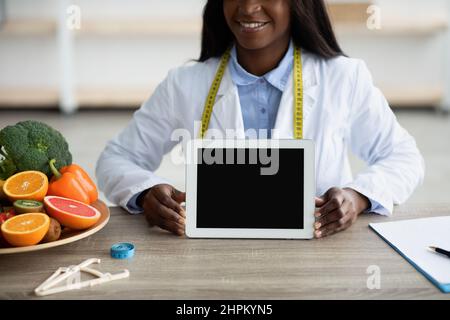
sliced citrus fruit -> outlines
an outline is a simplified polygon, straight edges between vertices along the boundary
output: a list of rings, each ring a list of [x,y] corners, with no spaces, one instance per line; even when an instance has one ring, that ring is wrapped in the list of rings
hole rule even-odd
[[[69,228],[77,230],[87,229],[96,223],[99,219],[101,215],[97,209],[91,206],[75,200],[56,196],[48,196],[44,198],[44,203],[47,213],[63,225]]]
[[[3,223],[1,227],[2,234],[5,240],[10,244],[17,247],[34,245],[40,242],[44,237],[49,229],[50,219],[46,214],[40,213],[29,213],[27,214],[17,215]]]
[[[42,201],[46,194],[48,189],[48,180],[47,176],[43,173],[38,171],[25,171],[16,174],[7,179],[3,187],[4,192],[12,203],[17,200],[31,200]]]

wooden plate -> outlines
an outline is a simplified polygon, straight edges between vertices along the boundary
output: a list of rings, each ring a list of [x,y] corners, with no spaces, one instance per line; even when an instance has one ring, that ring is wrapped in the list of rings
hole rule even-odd
[[[59,240],[52,242],[39,244],[31,246],[21,247],[0,248],[0,254],[7,254],[27,252],[40,250],[50,248],[67,244],[87,237],[99,231],[106,225],[109,220],[110,216],[109,208],[105,203],[99,200],[91,205],[99,210],[101,214],[101,216],[97,223],[90,228],[85,230],[78,231],[65,229],[63,231]]]

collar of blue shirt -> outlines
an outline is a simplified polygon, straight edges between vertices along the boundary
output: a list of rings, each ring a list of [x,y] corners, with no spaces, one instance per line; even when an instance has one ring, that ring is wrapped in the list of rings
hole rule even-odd
[[[253,84],[262,78],[269,82],[273,86],[283,92],[288,81],[290,73],[292,69],[293,61],[293,53],[294,49],[292,40],[289,47],[285,55],[277,67],[264,75],[260,77],[254,75],[246,71],[239,63],[237,59],[236,47],[234,45],[231,51],[231,59],[229,65],[230,73],[233,81],[236,85],[241,86]]]

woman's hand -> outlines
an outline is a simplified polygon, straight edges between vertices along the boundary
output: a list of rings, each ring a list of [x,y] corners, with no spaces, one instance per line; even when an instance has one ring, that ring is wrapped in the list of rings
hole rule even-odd
[[[315,238],[321,238],[349,228],[356,220],[360,213],[361,213],[368,209],[370,202],[366,197],[354,190],[349,188],[339,189],[341,188],[331,188],[321,197],[315,199],[316,206],[315,217],[316,217],[315,230]]]
[[[184,235],[185,231],[185,217],[186,219],[185,211],[181,205],[186,199],[186,194],[177,190],[173,186],[165,184],[161,184],[152,187],[144,194],[138,199],[138,203],[144,210],[144,214],[150,226],[157,226],[168,231],[180,236]]]

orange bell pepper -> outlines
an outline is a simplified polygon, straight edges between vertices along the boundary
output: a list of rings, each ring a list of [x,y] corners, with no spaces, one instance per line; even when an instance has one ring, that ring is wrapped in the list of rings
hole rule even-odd
[[[52,159],[49,163],[53,176],[50,182],[47,195],[59,196],[79,201],[88,204],[95,202],[98,198],[98,192],[94,183],[85,171],[80,166],[73,164],[63,167],[58,171],[55,166],[56,159]]]

